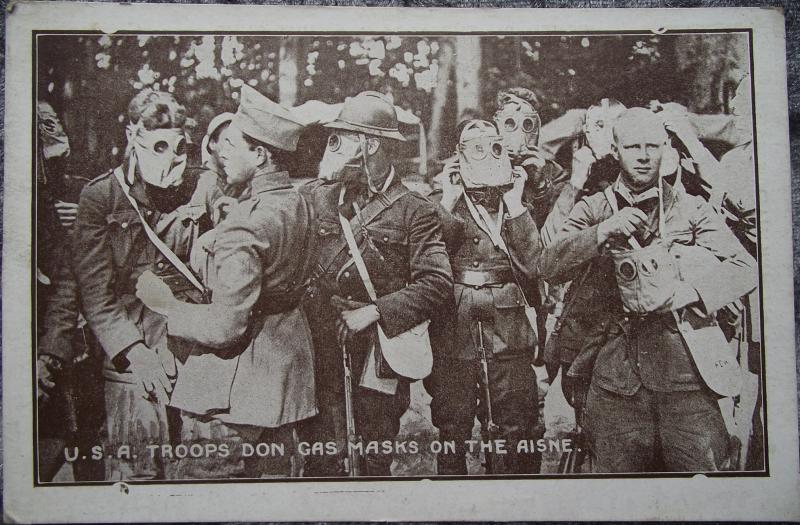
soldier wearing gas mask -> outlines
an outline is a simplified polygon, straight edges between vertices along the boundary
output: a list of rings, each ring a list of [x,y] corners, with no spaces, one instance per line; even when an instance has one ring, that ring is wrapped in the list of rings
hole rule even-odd
[[[311,323],[315,352],[316,387],[320,414],[301,430],[301,442],[336,442],[339,455],[307,455],[304,469],[304,476],[343,476],[346,428],[343,345],[349,354],[353,381],[352,395],[355,429],[363,443],[395,439],[400,427],[400,418],[409,406],[409,381],[375,365],[375,347],[377,324],[390,339],[447,310],[452,300],[452,273],[441,234],[441,224],[434,205],[406,188],[393,164],[393,146],[404,138],[399,131],[394,105],[378,92],[363,92],[345,101],[337,119],[326,126],[332,130],[320,167],[319,179],[300,189],[313,203],[317,220],[317,245],[319,266],[307,299],[306,310]],[[361,474],[373,476],[389,476],[393,453],[385,451],[366,453]],[[377,296],[373,301],[348,249],[344,227],[348,222]],[[432,322],[430,329],[433,349],[437,349],[436,339],[441,323]]]
[[[187,301],[200,301],[202,297],[171,263],[163,249],[171,250],[178,260],[188,261],[191,248],[200,233],[200,221],[205,212],[204,205],[186,206],[195,190],[195,180],[185,174],[186,158],[185,108],[170,94],[146,89],[134,97],[128,108],[127,148],[123,164],[88,183],[81,195],[75,224],[74,263],[82,311],[106,356],[104,369],[108,443],[103,443],[107,450],[117,450],[120,445],[130,445],[131,457],[111,457],[107,463],[106,479],[161,479],[165,477],[165,465],[161,457],[152,457],[144,446],[154,443],[169,443],[169,434],[174,432],[173,417],[168,418],[166,405],[175,377],[175,361],[167,340],[165,318],[146,308],[134,295],[136,279],[144,270],[150,270],[168,281],[176,295]],[[148,237],[147,228],[164,244],[161,249]]]
[[[541,274],[553,284],[584,277],[580,288],[581,300],[595,307],[584,332],[586,340],[568,373],[589,383],[583,416],[594,472],[685,471],[714,471],[723,467],[728,458],[728,435],[717,400],[709,382],[712,374],[701,375],[696,355],[713,347],[696,348],[698,337],[689,337],[683,320],[699,316],[707,326],[715,326],[714,313],[752,290],[756,283],[755,262],[708,203],[660,177],[663,151],[668,139],[663,119],[645,108],[626,109],[613,124],[613,153],[620,165],[619,177],[607,190],[583,198],[575,205],[550,246],[544,248],[540,261]],[[680,262],[690,254],[704,263]]]
[[[452,326],[451,345],[434,362],[433,374],[424,383],[431,396],[432,420],[440,431],[440,441],[455,441],[457,453],[440,453],[437,459],[437,473],[444,475],[463,475],[467,473],[465,441],[470,440],[475,416],[480,419],[484,439],[507,439],[507,454],[486,454],[487,473],[537,473],[542,459],[532,451],[516,450],[519,441],[539,438],[536,375],[532,366],[537,342],[535,316],[526,311],[526,292],[537,277],[536,267],[541,248],[538,230],[523,195],[528,173],[521,167],[513,168],[501,137],[491,122],[473,119],[464,125],[460,135],[457,158],[446,165],[441,204],[448,223],[455,223],[457,227],[448,227],[448,247],[455,283],[456,319]]]
[[[530,89],[516,87],[498,92],[497,107],[493,120],[502,138],[502,143],[508,153],[512,166],[520,166],[525,170],[527,177],[524,198],[531,205],[535,222],[540,229],[566,181],[564,170],[551,159],[547,158],[539,149],[539,138],[541,126],[541,120],[536,107],[538,103],[537,97]]]

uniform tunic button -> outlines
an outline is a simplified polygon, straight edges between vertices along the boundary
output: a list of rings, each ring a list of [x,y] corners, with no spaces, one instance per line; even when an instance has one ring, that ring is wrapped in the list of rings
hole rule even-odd
[[[610,249],[610,243],[606,242],[604,245],[605,250],[606,249]]]
[[[122,228],[124,229],[128,227],[128,222],[123,222],[121,225]]]
[[[165,265],[164,264],[163,262],[158,262],[156,266],[157,266],[158,269],[163,269]]]
[[[473,242],[473,243],[477,245],[478,243],[479,245],[480,239],[478,237],[474,237]]]
[[[472,266],[476,268],[478,267],[480,263],[477,261],[473,261],[472,265],[474,265]]]
[[[349,295],[345,298],[348,300],[352,300],[352,296],[350,295]]]
[[[325,234],[326,232],[327,231],[323,228],[320,228],[319,233],[321,234]]]
[[[388,242],[389,240],[388,236],[383,236],[383,240],[384,242]]]
[[[350,277],[350,273],[349,271],[345,271],[347,272],[343,272],[345,273],[343,274],[345,278],[349,278]]]

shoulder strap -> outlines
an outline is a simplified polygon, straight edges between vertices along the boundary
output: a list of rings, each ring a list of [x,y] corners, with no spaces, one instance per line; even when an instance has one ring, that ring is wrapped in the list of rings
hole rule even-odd
[[[340,213],[339,218],[347,245],[349,248],[354,263],[369,296],[371,301],[376,301],[377,297],[376,291],[370,277],[361,253],[353,234],[350,224]]]
[[[124,193],[139,217],[146,235],[150,241],[157,249],[172,265],[177,270],[199,291],[202,293],[206,292],[205,288],[185,264],[158,236],[152,229],[142,215],[138,205],[134,198],[130,194],[121,169],[117,168],[113,172]]]
[[[369,202],[361,209],[360,218],[358,214],[351,219],[348,225],[352,236],[352,231],[363,228],[379,217],[385,210],[389,208],[398,200],[411,191],[402,184],[391,187],[384,193],[379,194]],[[324,271],[332,266],[349,248],[346,240],[331,252],[335,254],[327,261],[320,261],[320,265]],[[347,230],[343,226],[343,231]]]
[[[500,234],[502,228],[503,212],[503,203],[501,202],[498,214],[499,227],[493,228],[491,218],[485,208],[476,206],[465,192],[463,197],[471,216],[476,223],[490,238],[494,246],[498,248],[508,255],[508,249]]]

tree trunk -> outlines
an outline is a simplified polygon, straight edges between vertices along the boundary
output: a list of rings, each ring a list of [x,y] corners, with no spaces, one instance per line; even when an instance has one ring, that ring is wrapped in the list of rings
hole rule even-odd
[[[440,160],[441,140],[443,120],[450,90],[450,80],[453,67],[454,51],[454,46],[450,39],[443,38],[439,42],[440,48],[438,54],[438,69],[436,86],[433,90],[433,98],[431,120],[430,128],[428,134],[428,158],[434,162]]]
[[[481,42],[479,37],[471,36],[459,36],[455,38],[456,52],[456,78],[457,112],[459,120],[467,113],[480,113],[480,101],[481,85],[480,80],[481,58]]]
[[[298,61],[299,41],[298,37],[284,37],[281,42],[279,53],[278,84],[279,102],[286,107],[292,107],[296,105],[298,93]]]

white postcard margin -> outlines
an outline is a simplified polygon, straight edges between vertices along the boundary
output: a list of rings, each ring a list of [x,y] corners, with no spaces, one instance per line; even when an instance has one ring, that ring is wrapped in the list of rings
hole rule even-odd
[[[799,520],[800,513],[793,300],[789,145],[783,15],[777,9],[732,9],[598,10],[337,8],[136,4],[35,3],[16,3],[7,18],[3,278],[4,519],[11,522],[261,521],[266,520],[648,520],[653,519],[734,520]],[[752,28],[760,199],[769,454],[770,477],[569,479],[435,481],[222,483],[131,485],[127,494],[117,486],[33,487],[31,303],[31,236],[32,30],[98,30],[253,31],[440,32],[645,30],[682,29]]]

